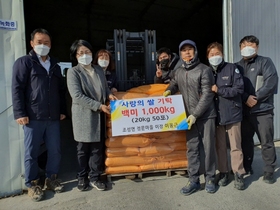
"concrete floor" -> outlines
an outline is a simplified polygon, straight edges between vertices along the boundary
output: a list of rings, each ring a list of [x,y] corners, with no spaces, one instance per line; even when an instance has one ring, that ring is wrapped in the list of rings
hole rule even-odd
[[[9,210],[26,209],[30,210],[41,209],[66,210],[93,209],[136,210],[141,209],[156,210],[160,209],[164,210],[191,209],[205,210],[213,209],[217,210],[221,209],[226,210],[280,210],[280,172],[279,168],[280,164],[280,158],[277,161],[277,166],[275,173],[276,183],[271,185],[267,184],[262,181],[262,172],[263,162],[261,156],[261,150],[257,145],[255,148],[255,157],[253,165],[254,174],[250,176],[245,176],[246,189],[242,191],[235,190],[233,186],[233,181],[225,187],[219,187],[216,193],[212,194],[207,193],[204,189],[204,176],[201,177],[202,190],[189,196],[183,196],[178,192],[186,183],[188,179],[185,177],[177,174],[167,177],[164,173],[148,174],[144,174],[142,179],[138,179],[130,180],[123,177],[112,177],[112,183],[108,183],[109,190],[105,191],[98,191],[94,189],[84,192],[79,192],[76,188],[77,182],[75,178],[76,172],[76,150],[71,129],[71,121],[69,120],[64,122],[64,126],[62,126],[62,133],[63,157],[60,177],[64,183],[65,187],[65,192],[60,194],[55,194],[49,191],[46,191],[44,200],[36,203],[31,201],[26,194],[2,199],[0,199],[0,210]],[[280,141],[276,142],[277,154],[280,157]]]

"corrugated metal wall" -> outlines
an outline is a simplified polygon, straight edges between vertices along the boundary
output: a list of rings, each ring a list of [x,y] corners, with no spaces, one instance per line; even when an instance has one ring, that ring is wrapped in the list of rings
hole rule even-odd
[[[280,53],[280,17],[279,13],[280,9],[280,1],[278,0],[224,0],[223,14],[224,22],[224,44],[226,48],[227,58],[229,62],[238,62],[241,58],[239,46],[239,42],[245,35],[254,35],[259,38],[260,41],[258,54],[272,58],[278,72],[278,76],[280,77],[280,61],[279,57]],[[278,86],[278,94],[275,95],[274,126],[275,133],[274,138],[279,141],[280,137],[280,83]]]

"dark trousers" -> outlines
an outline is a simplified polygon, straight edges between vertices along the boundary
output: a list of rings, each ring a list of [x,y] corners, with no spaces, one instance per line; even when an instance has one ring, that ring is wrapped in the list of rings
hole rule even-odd
[[[199,170],[203,160],[205,167],[205,175],[206,181],[215,179],[216,163],[215,137],[215,118],[211,119],[199,120],[192,126],[191,130],[188,130],[186,135],[187,137],[187,148],[188,168],[189,180],[192,182],[199,182]],[[202,160],[200,156],[200,145],[201,143],[206,157]]]
[[[58,172],[61,158],[60,141],[60,121],[37,121],[31,120],[28,124],[23,126],[24,134],[25,158],[24,157],[25,171],[25,183],[27,187],[31,187],[31,181],[39,178],[38,155],[39,157],[41,144],[44,140],[48,153],[47,157],[46,172],[46,176],[50,178],[52,174],[57,174]]]
[[[103,159],[104,161],[103,154],[103,147],[104,143],[102,141],[100,142],[86,143],[82,142],[78,142],[77,149],[77,156],[79,165],[78,178],[79,179],[86,179],[89,177],[90,181],[97,181],[102,173]]]
[[[256,132],[261,145],[262,155],[265,166],[264,167],[264,171],[269,172],[273,172],[276,165],[276,154],[274,142],[273,140],[274,136],[273,114],[266,114],[264,115],[256,115],[244,116],[241,126],[242,144],[242,149],[244,158],[243,163],[245,169],[249,169],[252,165],[254,154],[254,141],[253,137]]]

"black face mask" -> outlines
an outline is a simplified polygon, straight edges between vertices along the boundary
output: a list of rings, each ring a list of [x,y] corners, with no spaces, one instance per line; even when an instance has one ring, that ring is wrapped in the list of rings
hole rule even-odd
[[[169,59],[164,59],[160,61],[160,66],[161,70],[168,71],[168,69]]]

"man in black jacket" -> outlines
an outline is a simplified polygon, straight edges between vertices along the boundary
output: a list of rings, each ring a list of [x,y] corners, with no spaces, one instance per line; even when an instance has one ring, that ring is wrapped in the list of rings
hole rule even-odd
[[[195,42],[191,40],[185,40],[179,44],[180,57],[183,64],[184,65],[176,69],[175,75],[163,95],[166,96],[174,94],[178,91],[182,94],[186,111],[188,116],[187,120],[189,128],[186,134],[189,181],[186,186],[181,189],[181,194],[185,195],[189,195],[200,189],[200,166],[205,164],[205,180],[206,178],[205,190],[209,193],[213,193],[216,191],[215,180],[216,163],[215,136],[215,123],[216,113],[214,103],[214,94],[211,90],[211,88],[214,83],[214,79],[211,68],[201,63],[198,57],[198,54]],[[206,158],[201,158],[200,147],[202,144]]]
[[[175,65],[176,67],[177,63],[180,63],[178,55],[175,53],[171,53],[170,49],[163,47],[164,48],[160,48],[157,52],[157,63],[156,65],[157,69],[156,74],[154,78],[154,83],[165,84],[169,84],[169,83],[174,75]]]
[[[270,184],[274,183],[274,171],[276,164],[276,154],[274,142],[274,128],[273,123],[274,95],[277,91],[278,77],[276,69],[271,59],[267,57],[260,56],[257,54],[259,43],[258,38],[252,35],[241,38],[240,47],[242,58],[237,64],[244,77],[244,93],[242,97],[244,104],[243,114],[244,115],[241,127],[242,143],[242,148],[244,156],[243,164],[246,171],[249,175],[253,173],[252,164],[254,153],[254,143],[253,137],[256,132],[261,144],[262,156],[265,163],[263,181]]]
[[[13,67],[12,84],[12,96],[14,117],[19,125],[23,125],[24,135],[25,156],[24,160],[25,168],[25,183],[28,189],[28,194],[34,202],[43,199],[43,192],[38,180],[38,157],[40,150],[40,145],[44,140],[48,153],[48,158],[46,166],[46,173],[45,188],[57,192],[63,191],[63,187],[57,179],[57,175],[59,168],[61,156],[60,145],[60,120],[65,119],[65,107],[63,77],[62,79],[61,70],[56,60],[48,55],[51,45],[51,35],[44,29],[35,29],[31,35],[31,45],[33,49],[28,55],[18,58],[15,62]]]

